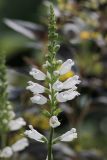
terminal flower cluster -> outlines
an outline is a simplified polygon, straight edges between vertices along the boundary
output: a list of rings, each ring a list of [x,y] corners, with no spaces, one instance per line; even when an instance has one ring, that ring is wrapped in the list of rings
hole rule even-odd
[[[60,76],[64,75],[71,72],[71,68],[74,64],[74,62],[70,59],[68,59],[62,64],[58,70],[53,71],[53,75],[58,78],[56,80],[53,84],[54,85],[49,84],[49,88],[47,88],[37,83],[30,81],[27,83],[29,84],[27,88],[27,90],[30,90],[34,95],[31,99],[32,103],[36,103],[37,104],[42,105],[46,103],[52,99],[51,95],[44,96],[43,93],[47,92],[48,89],[51,93],[52,88],[55,94],[54,96],[55,98],[55,102],[66,102],[73,99],[77,96],[80,95],[77,90],[77,86],[76,85],[80,83],[79,76],[77,75],[70,77],[64,81],[65,82],[60,81]],[[48,141],[47,140],[46,137],[45,137],[38,132],[31,126],[29,126],[30,130],[25,131],[25,135],[37,141],[44,142]],[[51,80],[52,79],[51,75],[47,70],[48,74],[43,73],[43,72],[36,68],[32,68],[31,72],[30,70],[30,75],[31,75],[37,80],[42,81],[47,79]],[[72,129],[61,136],[58,139],[65,142],[71,141],[77,137],[76,129],[74,128]],[[57,116],[56,115],[52,115],[52,117],[50,117],[49,123],[52,128],[56,128],[57,127],[61,124],[58,120]],[[52,65],[47,61],[45,65],[47,67]],[[55,62],[58,63],[59,61]]]
[[[55,98],[56,96],[56,101],[61,102],[66,102],[73,99],[80,94],[76,91],[77,89],[76,85],[80,83],[79,76],[75,75],[73,77],[69,77],[68,79],[63,82],[60,81],[60,76],[61,76],[70,72],[71,72],[71,68],[74,64],[74,62],[70,59],[69,59],[65,61],[58,70],[53,71],[53,75],[56,77],[54,78],[58,77],[54,84],[51,87],[51,84],[49,84],[49,90],[53,89],[56,93]],[[51,98],[50,94],[49,96],[48,98],[46,97],[43,95],[41,94],[47,91],[47,88],[37,83],[30,81],[28,82],[29,86],[26,88],[29,90],[32,92],[33,92],[34,96],[31,99],[32,103],[34,103],[42,105],[48,102],[48,99],[49,98],[50,100]],[[47,75],[38,69],[36,68],[32,68],[31,72],[30,70],[30,75],[31,75],[37,80],[44,80],[49,78],[51,80],[52,78],[50,73],[48,72],[47,71]],[[51,65],[48,61],[48,65],[51,66]],[[56,74],[57,72],[57,76]],[[57,62],[58,64],[58,61]]]
[[[34,96],[30,98],[32,103],[34,103],[38,105],[44,105],[46,104],[50,106],[49,111],[45,109],[45,115],[49,118],[50,132],[50,136],[48,140],[44,135],[43,135],[36,130],[30,124],[29,128],[31,129],[25,131],[25,135],[30,138],[43,143],[47,143],[48,145],[48,154],[47,158],[48,160],[52,160],[52,146],[53,144],[58,142],[59,141],[67,142],[71,141],[77,137],[76,129],[74,128],[58,137],[55,139],[53,139],[53,134],[54,134],[53,130],[61,124],[59,120],[58,121],[58,116],[59,112],[58,103],[63,103],[74,99],[75,97],[80,95],[78,91],[77,90],[77,85],[80,83],[79,76],[74,74],[72,67],[73,67],[74,63],[73,59],[68,59],[64,62],[61,61],[63,60],[57,60],[56,58],[56,54],[60,47],[58,43],[58,35],[56,32],[56,22],[53,7],[51,4],[50,9],[49,25],[48,40],[49,38],[48,47],[48,53],[46,57],[46,61],[43,65],[43,70],[45,71],[42,71],[36,67],[33,67],[30,72],[30,75],[33,76],[33,77],[35,81],[29,81],[26,89],[32,92]],[[44,84],[43,86],[43,81],[45,82]]]

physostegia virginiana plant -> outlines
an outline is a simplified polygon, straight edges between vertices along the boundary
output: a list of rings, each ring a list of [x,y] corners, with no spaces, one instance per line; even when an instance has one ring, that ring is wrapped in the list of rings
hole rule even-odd
[[[38,69],[36,68],[32,68],[31,72],[30,70],[30,75],[37,81],[35,82],[29,81],[28,84],[29,84],[27,88],[28,90],[32,91],[34,96],[32,97],[31,98],[32,103],[43,105],[47,103],[49,104],[49,110],[44,110],[45,116],[49,117],[50,133],[50,134],[49,138],[47,138],[36,130],[35,130],[31,124],[29,127],[30,129],[25,131],[25,135],[32,139],[33,139],[42,143],[46,143],[48,145],[48,149],[47,160],[53,160],[52,147],[54,144],[59,142],[60,141],[67,142],[71,141],[77,137],[76,129],[74,128],[71,129],[62,135],[56,138],[53,138],[54,133],[54,129],[60,125],[60,123],[57,117],[60,111],[58,107],[58,103],[66,102],[73,99],[77,96],[79,95],[76,85],[80,83],[79,76],[77,75],[73,75],[71,69],[71,68],[74,64],[74,62],[70,59],[66,60],[63,64],[62,60],[57,60],[56,58],[56,54],[58,50],[60,47],[58,43],[58,35],[56,32],[56,23],[54,11],[52,4],[50,7],[50,11],[48,33],[48,53],[46,56],[46,60],[45,64],[43,64],[44,73]],[[45,81],[45,86],[38,84],[38,81]],[[66,77],[65,81],[62,82],[63,77]]]
[[[4,159],[3,160],[8,158],[12,158],[13,155],[14,157],[14,153],[18,152],[24,149],[28,146],[28,142],[27,138],[23,137],[17,141],[13,144],[10,145],[9,143],[8,134],[13,131],[17,131],[21,128],[26,125],[26,123],[22,117],[15,118],[15,114],[11,105],[9,101],[8,102],[8,98],[7,87],[8,87],[6,75],[5,57],[6,56],[0,55],[0,159]]]

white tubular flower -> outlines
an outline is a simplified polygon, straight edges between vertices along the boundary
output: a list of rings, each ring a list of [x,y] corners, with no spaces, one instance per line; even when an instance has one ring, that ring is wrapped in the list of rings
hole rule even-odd
[[[76,96],[80,95],[77,91],[73,91],[71,88],[70,90],[62,92],[57,94],[56,97],[59,102],[66,102],[66,101],[74,99]]]
[[[29,125],[30,130],[27,130],[23,133],[30,138],[35,140],[39,142],[42,142],[43,143],[47,141],[46,137],[44,136],[34,129],[32,125]]]
[[[33,104],[34,103],[42,105],[46,103],[47,103],[47,98],[40,94],[36,94],[36,95],[31,98],[30,98]]]
[[[11,131],[15,131],[26,125],[26,123],[22,117],[20,117],[14,120],[11,120],[9,123],[9,128]]]
[[[35,83],[31,81],[28,82],[29,86],[25,89],[31,90],[30,91],[34,93],[32,94],[43,93],[44,93],[45,89],[46,88],[41,85],[37,83]]]
[[[10,158],[13,154],[12,148],[8,146],[4,148],[0,153],[0,157],[3,158]]]
[[[72,129],[61,136],[59,137],[60,141],[67,142],[69,142],[78,137],[77,136],[76,130],[77,129],[73,128]]]
[[[36,68],[32,68],[31,72],[30,70],[30,75],[31,75],[37,80],[45,80],[46,76],[45,74],[38,69]]]
[[[25,149],[29,144],[27,138],[23,138],[19,140],[11,146],[12,150],[15,152],[21,151]]]
[[[59,122],[57,117],[56,116],[52,116],[50,119],[49,123],[52,128],[55,128],[59,126],[60,124],[60,122]]]
[[[63,83],[63,89],[69,89],[76,90],[77,88],[75,85],[79,84],[81,81],[79,80],[79,76],[75,75],[75,76],[69,78],[64,82]]]
[[[61,91],[63,88],[63,83],[58,80],[53,84],[53,89],[57,91]]]
[[[53,85],[53,89],[57,91],[60,91],[64,89],[69,89],[76,90],[77,88],[75,85],[80,83],[82,81],[78,80],[79,76],[75,75],[75,76],[69,78],[64,82],[60,82],[58,79]]]
[[[71,70],[71,68],[74,64],[74,62],[70,59],[69,59],[65,61],[61,66],[59,70],[60,75],[61,75],[65,74]]]

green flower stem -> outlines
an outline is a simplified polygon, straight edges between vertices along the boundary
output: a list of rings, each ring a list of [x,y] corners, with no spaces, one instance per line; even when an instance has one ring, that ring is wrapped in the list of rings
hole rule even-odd
[[[6,133],[2,133],[1,136],[1,149],[5,148],[6,144],[6,140],[7,138]],[[0,158],[0,160],[5,160],[5,158]]]
[[[6,145],[6,134],[4,132],[1,136],[1,148],[3,149]]]
[[[52,127],[50,130],[50,136],[48,144],[48,160],[52,160],[52,143],[54,130]]]
[[[50,135],[48,143],[48,160],[52,160],[52,144],[53,138],[54,130],[51,126],[50,131]],[[53,83],[53,81],[51,81],[51,99],[52,97],[51,102],[51,116],[53,116],[54,108],[54,90],[52,89]],[[52,72],[51,75],[52,77]]]
[[[1,111],[0,118],[0,134],[1,144],[1,148],[0,148],[1,150],[6,147],[7,136],[8,126],[7,124],[3,123],[3,119],[4,120],[8,121],[9,116],[8,115],[8,107],[7,109],[8,105],[8,100],[7,96],[8,98],[7,91],[7,86],[6,73],[5,58],[5,56],[1,54],[0,59],[0,113]],[[5,158],[1,158],[1,160],[5,160]]]
[[[47,69],[50,75],[51,79],[49,80],[50,96],[51,96],[50,103],[50,113],[51,117],[54,116],[54,113],[56,109],[56,97],[55,95],[56,93],[53,88],[53,84],[55,83],[56,79],[55,75],[53,74],[54,72],[57,68],[56,64],[57,62],[55,56],[58,49],[58,34],[56,32],[56,20],[53,7],[54,6],[50,5],[50,10],[49,25],[48,30],[49,28],[48,37],[49,41],[48,48],[48,54],[47,61],[51,64]],[[52,149],[53,142],[54,128],[50,127],[50,134],[48,144],[48,160],[53,160]]]
[[[51,106],[50,105],[51,109],[50,107],[51,112],[50,110],[51,114],[50,112],[51,116],[53,116],[54,108],[54,91],[52,87],[54,82],[53,81],[53,64],[52,66],[52,72],[50,72],[51,78],[52,78],[51,81],[51,98],[50,102]],[[52,160],[52,144],[53,138],[54,130],[51,126],[50,130],[50,134],[48,144],[48,160]]]

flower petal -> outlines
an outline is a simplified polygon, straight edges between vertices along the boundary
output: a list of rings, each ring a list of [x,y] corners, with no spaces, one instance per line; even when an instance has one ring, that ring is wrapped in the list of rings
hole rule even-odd
[[[52,116],[50,119],[49,123],[52,128],[55,128],[59,126],[60,124],[60,122],[59,122],[57,117],[56,116]]]
[[[23,138],[19,140],[11,146],[13,151],[16,152],[24,150],[29,144],[27,138]]]
[[[12,156],[13,154],[12,148],[8,146],[4,148],[0,153],[0,157],[3,158],[8,158]]]
[[[46,103],[47,103],[47,98],[40,94],[36,94],[36,95],[31,98],[30,98],[33,104],[34,103],[42,105]]]
[[[37,83],[35,83],[31,81],[27,82],[29,83],[29,85],[26,89],[30,90],[30,91],[34,93],[32,94],[43,93],[44,93],[45,89],[46,88],[41,85]]]
[[[57,94],[56,97],[59,102],[66,102],[66,101],[74,99],[76,96],[80,95],[77,91],[73,91],[71,88],[70,90],[62,92]]]
[[[37,131],[34,129],[32,125],[29,126],[30,130],[27,130],[23,133],[30,138],[43,143],[46,141],[46,137],[45,137]]]
[[[9,123],[9,128],[11,131],[15,131],[26,125],[26,123],[22,117],[20,117],[14,120],[11,120]]]
[[[70,59],[69,59],[65,61],[61,66],[59,70],[60,74],[61,75],[65,74],[71,70],[71,68],[74,64],[74,62]]]
[[[82,81],[79,80],[79,76],[75,75],[75,76],[69,78],[64,82],[62,82],[58,80],[53,84],[53,89],[57,90],[55,91],[60,91],[64,89],[69,89],[76,90],[77,88],[75,85],[80,83]]]
[[[75,85],[80,83],[82,81],[79,80],[79,76],[75,75],[75,76],[69,78],[64,82],[63,83],[63,89],[69,89],[76,90],[77,88]]]
[[[38,69],[36,68],[32,68],[31,72],[30,70],[30,75],[32,75],[35,79],[40,80],[45,80],[46,76],[45,74]]]
[[[61,91],[63,88],[63,83],[58,80],[53,84],[53,89],[57,91]]]
[[[71,141],[76,138],[77,138],[77,135],[76,130],[77,129],[73,128],[72,129],[61,136],[59,137],[60,141],[67,142]]]

